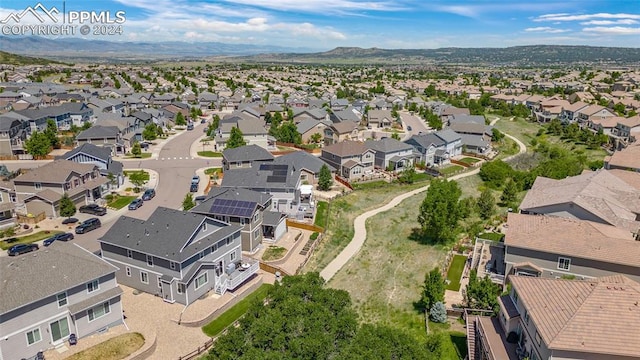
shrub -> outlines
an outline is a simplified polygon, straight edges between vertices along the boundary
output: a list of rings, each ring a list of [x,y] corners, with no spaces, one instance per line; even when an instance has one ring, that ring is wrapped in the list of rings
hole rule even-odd
[[[430,319],[434,322],[439,323],[443,323],[447,322],[447,317],[446,308],[443,302],[437,302],[435,303],[434,303],[430,310]]]
[[[319,234],[318,232],[315,232],[310,235],[310,240],[316,240],[318,238]]]

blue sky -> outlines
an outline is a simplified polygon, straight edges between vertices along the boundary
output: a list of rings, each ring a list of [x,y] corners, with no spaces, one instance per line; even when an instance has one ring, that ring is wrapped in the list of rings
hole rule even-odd
[[[325,50],[340,46],[349,46],[391,48],[496,47],[539,44],[594,45],[640,47],[640,0],[566,0],[562,1],[532,0],[382,0],[140,0],[108,0],[102,1],[66,0],[66,10],[103,11],[126,11],[126,20],[123,26],[124,35],[101,37],[111,41],[215,41],[227,43],[277,45]],[[0,19],[5,19],[8,14],[36,5],[38,1],[0,0]],[[45,7],[62,9],[62,0],[44,1]]]

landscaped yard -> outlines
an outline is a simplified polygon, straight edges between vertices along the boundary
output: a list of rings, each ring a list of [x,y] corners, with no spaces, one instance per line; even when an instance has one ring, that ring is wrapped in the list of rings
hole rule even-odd
[[[212,175],[216,173],[220,174],[221,172],[222,174],[222,168],[218,167],[213,167],[215,168],[209,168],[205,169],[204,173],[207,175]]]
[[[272,285],[270,284],[262,284],[259,288],[222,314],[219,317],[203,327],[202,330],[207,336],[214,337],[216,336],[246,313],[251,303],[254,299],[263,300],[266,296],[269,289]]]
[[[452,164],[439,169],[438,169],[440,173],[444,175],[444,176],[448,176],[458,172],[464,169],[463,167],[458,165]]]
[[[153,155],[152,154],[148,152],[144,152],[139,155],[141,156],[136,156],[129,154],[126,155],[125,158],[130,158],[145,159],[149,158]]]
[[[144,176],[143,180],[147,181],[151,178],[150,177],[149,173],[143,170],[132,170],[130,171],[125,171],[123,172],[125,176],[129,176],[133,173],[141,172],[145,175]]]
[[[287,250],[287,249],[282,247],[276,246],[269,246],[265,251],[262,257],[262,260],[266,261],[270,261],[277,260],[281,258],[286,254]]]
[[[222,153],[218,152],[210,151],[199,151],[196,153],[200,156],[205,157],[222,157]]]
[[[136,198],[136,196],[118,196],[113,198],[113,200],[107,203],[107,206],[118,210],[128,205],[132,200]]]
[[[457,161],[468,165],[469,166],[481,161],[481,159],[469,157],[465,157]]]
[[[10,243],[6,241],[0,241],[0,247],[2,250],[6,250],[14,245],[19,244],[25,244],[37,242],[43,240],[52,236],[59,233],[62,233],[62,231],[40,231],[24,236],[15,237],[17,240]]]
[[[447,290],[459,291],[460,287],[460,281],[467,257],[462,255],[454,255],[453,259],[447,272],[447,279],[449,283],[446,287]]]
[[[504,240],[505,234],[499,233],[489,232],[487,233],[482,233],[481,235],[477,236],[482,239],[490,240],[498,242],[502,241],[503,238]]]
[[[144,345],[144,337],[139,333],[127,333],[115,337],[90,348],[77,353],[67,358],[67,360],[119,360],[127,357],[139,349]]]
[[[328,206],[329,204],[325,201],[318,201],[317,203],[315,221],[314,219],[314,224],[323,228],[327,226]]]

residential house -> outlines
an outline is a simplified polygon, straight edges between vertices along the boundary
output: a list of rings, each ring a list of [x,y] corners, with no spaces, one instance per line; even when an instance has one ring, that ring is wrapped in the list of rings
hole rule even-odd
[[[619,118],[613,130],[613,134],[617,136],[622,138],[626,142],[633,142],[636,140],[636,136],[640,131],[640,115],[636,115],[628,118]]]
[[[579,122],[583,124],[587,124],[595,119],[601,119],[607,117],[612,117],[617,115],[610,110],[610,109],[603,107],[599,105],[592,105],[581,109],[577,111],[577,117]]]
[[[27,132],[25,128],[26,122],[13,118],[4,116],[0,116],[0,156],[12,156],[19,153],[24,153],[24,142],[26,139]]]
[[[324,129],[324,144],[329,145],[350,140],[358,138],[358,124],[354,122],[350,121],[344,121],[342,122],[334,123]]]
[[[367,174],[372,173],[374,169],[375,159],[375,151],[367,147],[364,143],[355,141],[343,141],[322,148],[320,159],[324,161],[336,169],[338,174],[348,180],[352,180],[360,178]]]
[[[365,147],[374,151],[375,155],[374,166],[379,169],[397,172],[413,167],[416,157],[413,146],[411,145],[392,138],[384,138],[380,140],[368,140],[364,142]]]
[[[94,164],[82,164],[66,160],[57,160],[30,170],[16,177],[13,181],[17,201],[25,204],[27,213],[36,215],[44,212],[47,217],[59,217],[59,202],[65,192],[73,202],[78,206],[93,202],[102,197],[103,193],[108,192],[108,179],[100,175],[99,168]]]
[[[289,216],[300,217],[305,217],[309,215],[306,210],[312,207],[310,205],[311,198],[302,199],[300,188],[302,184],[300,177],[302,171],[289,164],[277,164],[268,162],[264,162],[255,168],[241,168],[226,170],[220,187],[227,188],[244,188],[272,195],[272,205],[271,210],[285,213]]]
[[[488,152],[491,148],[492,131],[493,127],[483,123],[471,122],[453,122],[449,128],[461,136],[463,148],[468,152],[483,154]]]
[[[349,101],[349,100],[344,98],[335,98],[330,101],[330,106],[333,111],[343,110],[350,106]]]
[[[468,359],[502,359],[506,360],[529,359],[564,359],[569,360],[600,359],[623,360],[640,359],[640,343],[628,340],[640,337],[640,309],[637,305],[640,301],[640,284],[622,275],[618,275],[583,281],[517,276],[510,276],[511,288],[508,295],[498,297],[499,311],[497,317],[468,315],[467,322]]]
[[[408,139],[403,142],[412,146],[417,154],[417,161],[428,167],[439,165],[444,163],[448,160],[444,157],[445,149],[445,142],[433,133],[413,135]]]
[[[227,290],[235,290],[258,271],[258,262],[253,262],[249,265],[241,256],[241,227],[223,222],[200,214],[158,207],[146,221],[122,215],[109,230],[99,239],[102,257],[118,268],[116,275],[118,282],[138,290],[160,296],[165,302],[189,305],[211,290],[222,296]]]
[[[271,195],[243,188],[229,188],[215,187],[207,194],[207,199],[189,211],[207,216],[231,224],[241,226],[242,251],[253,253],[259,250],[259,246],[262,242],[263,224],[263,220],[264,212],[271,210]]]
[[[381,128],[390,127],[395,121],[392,115],[390,110],[369,110],[367,114],[367,124],[369,128]]]
[[[15,226],[16,222],[15,213],[16,204],[15,206],[15,196],[14,186],[12,182],[4,180],[0,180],[0,229],[3,229]],[[8,170],[7,170],[5,165],[0,165],[0,175],[8,174]]]
[[[172,93],[166,93],[164,94],[154,94],[149,100],[151,104],[152,105],[156,107],[160,107],[171,104],[173,102],[177,99],[177,95],[176,95]]]
[[[572,123],[578,121],[577,113],[582,110],[591,105],[581,101],[578,101],[565,106],[564,106],[560,115],[560,120],[564,123]]]
[[[441,139],[444,143],[444,152],[439,156],[445,161],[443,162],[448,162],[448,159],[462,154],[463,145],[462,142],[462,137],[457,133],[450,129],[444,129],[434,133],[434,135]]]
[[[123,312],[121,302],[122,289],[118,286],[115,275],[116,268],[88,251],[71,242],[56,242],[44,250],[40,250],[17,259],[12,257],[0,257],[0,288],[0,358],[7,360],[33,359],[38,352],[62,346],[72,333],[81,339],[106,329],[123,323]]]
[[[630,185],[626,179],[622,179],[615,174],[608,170],[602,169],[594,172],[586,172],[580,175],[557,180],[541,177],[537,177],[532,187],[527,193],[520,206],[520,212],[527,214],[538,214],[556,216],[590,221],[619,227],[636,234],[640,228],[638,217],[640,213],[640,190]],[[632,174],[639,177],[640,174]]]
[[[222,153],[222,163],[224,171],[231,169],[256,167],[263,162],[271,162],[274,158],[272,154],[263,148],[257,145],[246,145],[236,148],[231,148],[225,149]]]
[[[459,115],[470,115],[470,112],[468,108],[459,108],[452,106],[441,106],[438,114],[443,122],[444,123],[448,123],[450,119],[454,116]]]
[[[318,157],[311,154],[305,151],[296,151],[276,157],[273,161],[274,164],[289,165],[298,171],[300,171],[300,178],[302,185],[317,185],[318,183],[320,171],[323,165],[327,165],[331,173],[334,174],[336,169]]]
[[[315,134],[319,134],[321,140],[325,129],[332,124],[330,121],[320,121],[310,118],[305,118],[296,125],[298,133],[302,134],[301,135],[301,139],[303,143],[309,143],[313,142],[313,137]]]
[[[329,121],[329,115],[325,109],[321,108],[313,108],[299,107],[293,109],[293,121],[297,124],[301,122],[306,119],[313,119],[317,121]]]
[[[244,118],[237,115],[231,115],[221,120],[215,137],[216,149],[221,151],[225,148],[231,132],[232,127],[238,128],[242,133],[245,141],[248,145],[257,145],[265,149],[269,149],[276,140],[269,136],[267,131],[264,125],[264,121],[254,118]]]
[[[349,121],[353,122],[359,125],[362,119],[362,112],[357,109],[353,107],[350,107],[344,110],[340,110],[332,111],[329,117],[332,123],[336,123],[340,122]]]
[[[121,133],[118,127],[114,126],[107,126],[95,125],[79,133],[76,137],[77,147],[87,143],[111,149],[113,154],[119,154],[123,155],[127,153],[129,145],[122,137]]]
[[[589,221],[553,216],[545,216],[509,213],[506,224],[505,249],[504,261],[506,274],[546,277],[568,277],[581,279],[622,274],[640,282],[640,249],[634,235],[626,229]]]
[[[97,166],[101,175],[109,178],[110,173],[113,178],[113,183],[108,186],[115,187],[121,186],[124,182],[123,164],[117,161],[113,161],[110,148],[100,147],[90,143],[84,143],[84,144],[69,151],[61,156],[60,158],[78,163],[89,164],[93,164]]]

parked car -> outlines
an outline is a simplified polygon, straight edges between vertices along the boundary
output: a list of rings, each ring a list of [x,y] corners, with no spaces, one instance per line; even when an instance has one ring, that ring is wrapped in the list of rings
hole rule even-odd
[[[199,123],[204,124],[207,122],[206,118],[201,119],[201,122]]]
[[[53,242],[58,241],[66,241],[73,240],[75,236],[71,233],[66,232],[68,233],[60,233],[53,236],[44,240],[43,244],[44,246],[48,246],[52,244]]]
[[[196,184],[192,183],[190,187],[190,192],[197,192],[198,190],[198,184]]]
[[[107,209],[96,204],[90,204],[86,205],[83,205],[77,210],[81,213],[87,213],[93,215],[102,216],[106,214],[107,213]]]
[[[410,131],[412,131],[412,127],[411,126],[407,126],[407,130]]]
[[[187,130],[192,130],[194,129],[194,125],[191,121],[187,126]]]
[[[139,208],[143,205],[143,200],[139,198],[135,198],[128,206],[128,209],[131,210],[135,210]]]
[[[79,220],[77,218],[71,217],[70,218],[64,219],[62,222],[64,225],[77,223]]]
[[[34,251],[39,249],[39,246],[36,244],[19,244],[12,246],[8,251],[8,255],[10,256],[14,256]]]
[[[191,183],[194,184],[199,184],[200,181],[200,177],[198,175],[194,175],[192,178]]]
[[[155,197],[156,193],[154,189],[146,189],[142,196],[142,200],[146,201],[150,200]]]
[[[83,234],[92,230],[94,230],[100,227],[101,227],[101,223],[99,219],[97,218],[91,218],[86,220],[80,224],[75,228],[75,233],[78,234]]]

